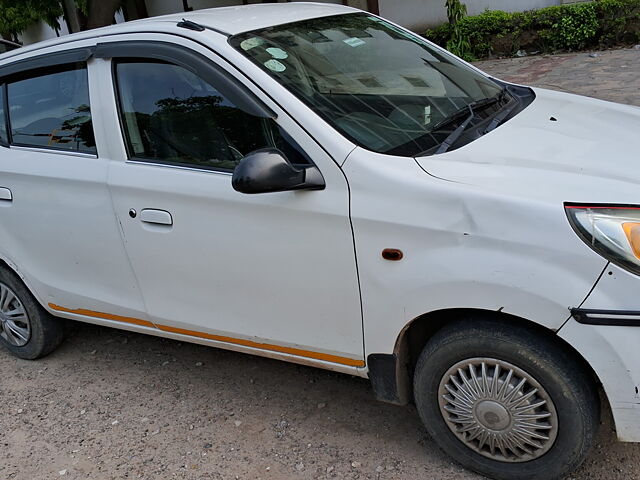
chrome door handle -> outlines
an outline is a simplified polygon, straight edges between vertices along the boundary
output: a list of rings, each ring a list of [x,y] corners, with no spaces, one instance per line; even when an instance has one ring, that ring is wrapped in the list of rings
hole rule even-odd
[[[9,188],[1,187],[0,188],[0,200],[3,201],[12,202],[13,199],[11,190]]]
[[[167,211],[155,209],[143,209],[140,213],[140,220],[143,222],[152,224],[172,226],[173,224],[173,220],[171,214]]]

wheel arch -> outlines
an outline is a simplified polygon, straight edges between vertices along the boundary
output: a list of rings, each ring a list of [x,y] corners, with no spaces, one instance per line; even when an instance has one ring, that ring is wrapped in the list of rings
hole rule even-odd
[[[14,275],[24,284],[27,289],[33,296],[40,305],[40,306],[46,310],[46,304],[41,298],[39,293],[28,280],[25,276],[20,270],[17,265],[4,255],[0,252],[0,268],[12,273]]]
[[[372,354],[368,356],[369,375],[376,397],[384,402],[402,405],[413,403],[413,376],[420,353],[427,343],[438,331],[454,322],[472,317],[493,319],[501,322],[523,326],[535,333],[546,336],[560,348],[571,353],[581,367],[589,374],[600,391],[601,397],[605,399],[607,409],[609,409],[609,402],[597,374],[580,352],[558,335],[556,331],[524,318],[499,311],[465,308],[452,308],[428,312],[413,319],[401,330],[396,340],[393,354]]]

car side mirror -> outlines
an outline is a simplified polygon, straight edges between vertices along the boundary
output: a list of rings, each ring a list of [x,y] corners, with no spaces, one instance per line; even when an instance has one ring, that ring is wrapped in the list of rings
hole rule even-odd
[[[325,181],[319,169],[313,165],[303,168],[297,168],[288,161],[282,152],[274,148],[267,148],[251,152],[240,161],[233,174],[232,185],[235,190],[241,193],[252,194],[301,190],[320,190],[325,188]]]

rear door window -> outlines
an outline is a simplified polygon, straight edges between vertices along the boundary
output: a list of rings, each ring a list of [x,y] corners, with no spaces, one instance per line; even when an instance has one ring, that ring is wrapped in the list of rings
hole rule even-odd
[[[12,144],[22,146],[57,149],[95,154],[96,150],[90,107],[87,70],[85,64],[74,64],[47,69],[46,71],[28,72],[10,80],[7,85],[10,128]]]

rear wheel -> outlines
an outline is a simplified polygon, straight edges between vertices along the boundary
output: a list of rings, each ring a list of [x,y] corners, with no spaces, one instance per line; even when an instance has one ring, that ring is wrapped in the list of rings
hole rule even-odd
[[[435,335],[424,348],[417,365],[414,380],[415,401],[421,417],[428,431],[441,448],[464,466],[491,478],[505,480],[547,480],[559,478],[580,466],[592,444],[599,420],[599,401],[596,386],[579,361],[548,337],[522,326],[506,324],[495,320],[478,319],[457,322],[446,327]]]
[[[55,349],[63,340],[63,326],[61,321],[54,318],[41,307],[20,279],[12,272],[6,269],[0,269],[0,343],[16,356],[25,359],[35,359],[46,355]]]

